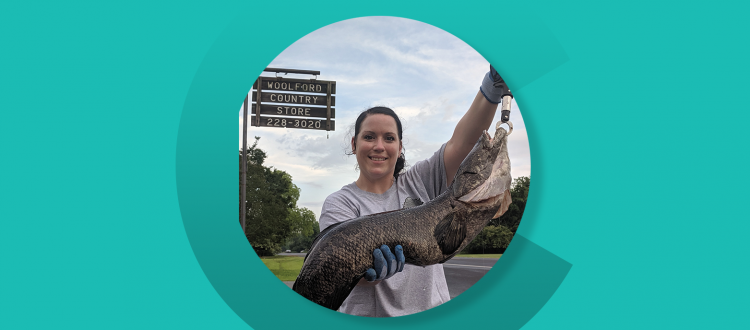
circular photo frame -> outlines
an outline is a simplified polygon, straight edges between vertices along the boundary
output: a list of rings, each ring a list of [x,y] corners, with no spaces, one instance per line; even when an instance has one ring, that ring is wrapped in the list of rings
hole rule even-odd
[[[304,36],[279,54],[255,81],[240,109],[240,222],[248,242],[273,275],[306,298],[322,306],[351,315],[382,317],[410,315],[441,305],[468,290],[489,271],[509,245],[521,221],[530,185],[530,151],[523,119],[511,92],[500,76],[502,66],[493,67],[469,45],[435,26],[408,19],[392,17],[362,17],[331,24]]]

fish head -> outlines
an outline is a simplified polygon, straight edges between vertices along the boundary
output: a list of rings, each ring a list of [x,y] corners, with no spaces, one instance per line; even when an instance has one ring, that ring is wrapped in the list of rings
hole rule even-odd
[[[469,204],[478,205],[488,204],[499,205],[499,201],[509,199],[509,192],[512,179],[510,171],[510,162],[507,150],[507,140],[508,132],[502,128],[498,128],[492,138],[487,131],[483,132],[473,148],[458,168],[452,186],[452,193],[454,198]]]

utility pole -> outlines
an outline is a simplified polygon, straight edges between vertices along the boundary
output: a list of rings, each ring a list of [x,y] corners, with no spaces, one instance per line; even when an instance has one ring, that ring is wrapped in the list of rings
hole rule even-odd
[[[245,234],[246,226],[246,187],[247,165],[247,130],[248,108],[248,96],[246,95],[243,106],[243,136],[242,159],[242,167],[241,190],[241,203],[240,220],[243,232]]]

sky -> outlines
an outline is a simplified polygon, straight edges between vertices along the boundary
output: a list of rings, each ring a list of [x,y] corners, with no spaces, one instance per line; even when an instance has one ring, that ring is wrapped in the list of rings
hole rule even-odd
[[[301,191],[297,205],[312,210],[318,219],[325,197],[359,178],[355,156],[347,156],[356,118],[363,111],[374,106],[387,106],[399,115],[403,125],[403,142],[407,166],[430,156],[449,140],[458,121],[468,109],[475,97],[484,76],[489,71],[489,63],[470,46],[446,31],[418,21],[392,17],[362,17],[338,22],[319,29],[301,38],[278,55],[267,67],[321,71],[320,80],[336,81],[335,131],[261,127],[248,126],[248,145],[252,145],[255,136],[261,137],[257,146],[268,154],[265,165],[288,172]],[[528,141],[522,117],[517,105],[513,101],[510,118],[515,128],[507,140],[513,178],[531,175]],[[240,104],[239,119],[239,149],[242,149],[242,110]],[[493,134],[500,115],[499,107],[488,133]],[[281,77],[311,79],[310,75],[289,74]],[[262,76],[276,76],[273,72]]]

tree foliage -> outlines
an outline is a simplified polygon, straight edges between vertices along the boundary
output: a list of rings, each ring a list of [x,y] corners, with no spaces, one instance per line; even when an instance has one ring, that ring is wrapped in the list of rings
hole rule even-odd
[[[272,255],[279,252],[282,246],[290,237],[300,233],[311,233],[317,225],[314,213],[307,208],[298,208],[296,204],[300,194],[300,189],[292,182],[292,178],[287,172],[263,165],[267,156],[265,152],[257,147],[259,137],[255,137],[255,142],[247,150],[248,159],[247,166],[246,209],[246,236],[258,255]],[[242,150],[239,150],[239,164],[240,190],[242,177]]]
[[[316,220],[313,227],[313,230],[307,233],[303,232],[297,234],[291,237],[283,248],[283,250],[290,250],[294,252],[308,251],[312,244],[314,238],[320,233],[319,226]]]
[[[491,220],[485,228],[477,236],[463,251],[465,253],[503,253],[510,243],[521,221],[526,204],[530,185],[530,177],[520,177],[513,180],[511,191],[511,195],[512,203],[504,214],[497,218]]]
[[[319,233],[319,226],[314,213],[310,210],[306,208],[302,208],[294,207],[290,212],[289,216],[291,222],[293,226],[293,233],[305,236],[310,236]]]

